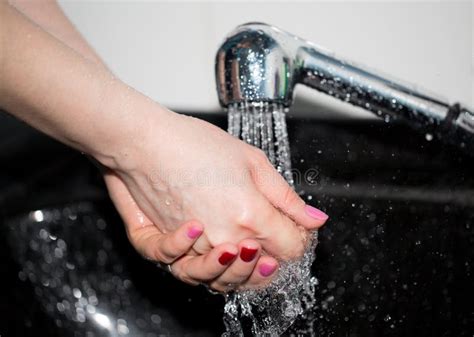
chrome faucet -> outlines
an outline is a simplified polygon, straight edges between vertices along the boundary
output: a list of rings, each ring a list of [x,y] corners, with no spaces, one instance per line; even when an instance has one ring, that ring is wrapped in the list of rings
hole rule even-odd
[[[261,23],[249,23],[237,27],[225,40],[216,54],[216,82],[220,104],[225,107],[235,104],[240,105],[266,102],[280,104],[287,108],[292,104],[294,86],[300,83],[374,113],[388,121],[395,119],[405,120],[411,125],[425,132],[432,133],[450,141],[474,155],[474,111],[458,104],[451,104],[440,98],[423,92],[414,87],[392,79],[343,59],[338,58],[331,52],[273,26]]]

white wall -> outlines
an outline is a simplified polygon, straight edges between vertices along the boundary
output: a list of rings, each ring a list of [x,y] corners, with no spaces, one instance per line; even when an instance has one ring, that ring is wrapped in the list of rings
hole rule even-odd
[[[78,1],[62,0],[61,4],[66,13],[117,75],[131,85],[158,101],[174,109],[201,111],[219,111],[214,80],[214,57],[218,46],[226,34],[239,24],[251,21],[259,21],[273,24],[334,51],[340,55],[436,92],[453,101],[461,101],[474,106],[474,78],[473,5],[471,1],[376,2],[372,1],[294,2],[220,2],[106,1]],[[363,116],[360,111],[349,109],[343,104],[333,104],[332,100],[299,88],[296,96],[308,96],[316,99],[330,110],[336,110]]]

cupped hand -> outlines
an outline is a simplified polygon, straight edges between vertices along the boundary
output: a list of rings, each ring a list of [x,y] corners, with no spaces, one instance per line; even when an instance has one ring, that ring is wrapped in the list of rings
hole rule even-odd
[[[278,266],[278,262],[270,256],[260,256],[261,248],[256,241],[248,239],[242,241],[237,245],[226,243],[218,245],[210,251],[202,255],[198,255],[191,249],[203,232],[204,226],[195,220],[188,221],[172,232],[163,234],[140,209],[129,193],[125,185],[111,171],[105,171],[104,178],[112,200],[125,223],[129,239],[140,254],[147,259],[169,265],[169,271],[177,278],[191,285],[205,284],[215,291],[224,292],[245,288],[257,288],[266,285],[276,273]]]
[[[139,207],[163,233],[173,231],[181,224],[195,218],[204,225],[204,233],[193,246],[197,254],[203,254],[223,243],[237,244],[244,239],[256,239],[265,253],[279,259],[287,260],[301,256],[304,250],[307,233],[306,229],[314,229],[320,227],[328,217],[323,212],[306,205],[303,201],[272,166],[262,151],[231,136],[216,126],[201,120],[172,112],[160,107],[155,115],[151,116],[136,134],[132,144],[119,155],[116,167],[110,167],[115,177],[121,181]]]

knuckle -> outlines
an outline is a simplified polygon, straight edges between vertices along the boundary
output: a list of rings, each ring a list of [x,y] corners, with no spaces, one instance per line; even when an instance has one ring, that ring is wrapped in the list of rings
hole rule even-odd
[[[255,156],[261,159],[265,158],[265,159],[267,158],[264,151],[262,149],[255,147],[254,146],[254,150]]]
[[[264,151],[258,148],[254,147],[252,147],[252,152],[253,161],[254,165],[258,166],[265,165],[269,162],[268,158]]]
[[[236,214],[234,219],[235,223],[248,226],[252,222],[253,218],[252,213],[247,207],[243,206],[241,209],[237,210]]]
[[[168,264],[172,263],[172,262],[176,259],[165,252],[163,252],[160,248],[156,248],[154,254],[155,258],[161,262]]]
[[[153,255],[160,261],[166,264],[171,264],[169,263],[175,262],[174,261],[176,257],[170,254],[165,248],[165,244],[166,236],[162,236],[156,240],[149,242],[150,247],[149,249],[153,251]]]
[[[234,212],[233,221],[238,224],[248,226],[252,224],[255,220],[255,205],[250,198],[247,198],[242,201],[236,204],[233,211]]]
[[[163,246],[163,238],[156,238],[151,237],[149,233],[145,231],[136,231],[129,234],[129,239],[131,243],[137,251],[140,254],[146,259],[150,260],[157,261],[167,264],[172,263],[175,259],[175,257],[168,254],[164,251]]]
[[[287,212],[291,211],[294,207],[300,203],[300,198],[290,185],[289,187],[289,185],[285,187],[285,190],[283,198],[283,203],[282,210],[286,212]]]

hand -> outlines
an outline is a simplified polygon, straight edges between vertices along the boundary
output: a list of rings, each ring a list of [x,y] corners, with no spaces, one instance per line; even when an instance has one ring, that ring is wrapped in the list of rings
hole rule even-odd
[[[278,267],[278,263],[274,258],[267,256],[259,257],[261,250],[260,245],[253,240],[244,240],[237,246],[230,244],[222,244],[216,247],[206,254],[198,256],[189,253],[193,245],[203,232],[203,226],[198,222],[194,220],[189,221],[179,227],[173,232],[163,234],[141,211],[121,181],[109,171],[104,174],[105,181],[112,199],[126,225],[128,236],[136,249],[147,259],[171,265],[170,270],[175,277],[189,284],[196,285],[204,282],[213,290],[223,292],[236,289],[261,287],[270,282]]]
[[[121,153],[121,157],[115,158],[116,167],[109,167],[116,178],[120,180],[144,213],[165,233],[174,230],[181,224],[192,219],[198,219],[205,227],[205,232],[193,247],[196,253],[203,254],[224,242],[237,244],[244,239],[252,238],[258,241],[267,254],[286,260],[301,256],[305,248],[306,232],[303,228],[312,229],[320,227],[327,219],[327,215],[305,204],[273,167],[261,151],[231,136],[222,130],[204,121],[171,112],[158,106],[156,113],[150,115],[137,134],[122,142],[131,145]]]
[[[297,227],[296,223],[307,229],[319,228],[327,218],[325,214],[306,205],[271,166],[263,153],[205,122],[168,111],[119,81],[101,65],[84,58],[78,52],[66,46],[6,4],[0,1],[1,40],[8,46],[2,54],[0,106],[22,120],[54,138],[91,156],[111,170],[112,174],[119,179],[140,211],[148,216],[138,221],[142,225],[149,221],[148,229],[155,225],[164,233],[172,231],[191,219],[199,219],[204,225],[205,232],[192,247],[195,253],[203,254],[225,242],[236,245],[244,239],[253,237],[261,246],[261,251],[282,259],[289,259],[301,255],[305,244],[306,231]],[[137,245],[137,240],[142,240],[153,233],[134,235],[128,227],[129,237],[138,249],[154,251],[153,238],[151,244]],[[201,174],[211,178],[235,177],[237,183],[224,179],[224,184],[200,184]],[[64,73],[72,80],[64,82]]]

